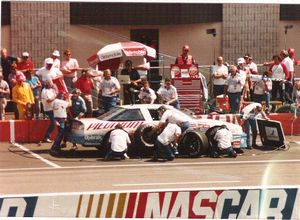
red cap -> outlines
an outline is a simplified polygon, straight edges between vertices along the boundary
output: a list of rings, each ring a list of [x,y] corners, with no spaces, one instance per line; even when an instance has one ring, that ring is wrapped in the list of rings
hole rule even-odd
[[[16,77],[16,81],[19,82],[24,82],[26,79],[23,73],[22,72],[18,72],[20,73],[17,73]]]
[[[184,45],[183,47],[183,51],[189,51],[190,49],[188,45]]]

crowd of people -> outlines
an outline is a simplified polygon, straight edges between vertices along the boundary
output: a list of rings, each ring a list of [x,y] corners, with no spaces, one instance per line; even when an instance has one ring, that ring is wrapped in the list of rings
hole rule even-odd
[[[63,52],[63,58],[61,62],[59,50],[54,50],[49,57],[44,59],[44,66],[36,70],[28,52],[23,52],[20,57],[13,57],[9,55],[7,49],[1,48],[0,92],[0,120],[5,120],[5,110],[7,103],[7,99],[11,99],[15,116],[15,119],[49,118],[51,123],[44,137],[45,142],[53,142],[52,150],[56,153],[66,145],[66,127],[70,126],[74,118],[93,117],[93,109],[103,109],[104,113],[117,105],[122,86],[117,78],[109,68],[100,73],[95,74],[89,69],[80,69],[78,62],[72,55],[71,50],[67,49]],[[283,103],[295,103],[300,109],[300,81],[294,81],[295,67],[299,63],[295,57],[295,49],[282,50],[279,55],[274,55],[272,60],[263,64],[270,68],[261,75],[250,54],[237,59],[236,65],[226,65],[222,56],[217,57],[217,64],[212,66],[211,73],[213,88],[213,98],[220,97],[228,97],[231,113],[237,114],[241,113],[241,101],[248,101],[264,104],[267,113],[274,110],[271,105],[271,101],[278,100]],[[123,85],[124,91],[125,103],[134,104],[138,103],[145,104],[162,103],[180,108],[177,90],[170,78],[164,78],[164,84],[156,91],[151,88],[149,82],[141,76],[140,71],[146,72],[149,68],[140,66],[134,67],[131,60],[127,60],[124,64],[125,68],[121,71],[120,75],[129,75],[130,82]],[[189,54],[189,45],[183,45],[182,53],[177,56],[175,64],[182,65],[192,65],[196,63],[193,56]],[[59,91],[54,80],[62,77],[67,88],[65,92]],[[59,133],[54,143],[50,138],[56,122],[59,124]],[[98,102],[93,101],[93,92],[96,88],[98,95]],[[246,123],[248,131],[252,121],[247,118]],[[206,81],[202,80],[203,90],[207,89]],[[207,102],[209,93],[203,94]],[[178,133],[176,127],[171,129]],[[161,144],[164,137],[160,137]],[[75,143],[72,148],[77,148]]]

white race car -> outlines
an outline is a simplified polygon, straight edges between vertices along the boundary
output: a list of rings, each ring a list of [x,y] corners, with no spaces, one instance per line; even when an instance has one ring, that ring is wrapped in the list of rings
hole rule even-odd
[[[119,123],[123,125],[125,130],[128,132],[133,142],[133,146],[134,150],[140,153],[144,153],[152,149],[153,149],[153,136],[149,136],[150,131],[159,123],[160,119],[158,108],[162,105],[158,104],[139,104],[135,105],[126,105],[115,108],[97,118],[84,118],[73,121],[68,137],[68,141],[79,144],[86,147],[91,146],[96,147],[99,149],[107,149],[110,132]],[[196,119],[191,113],[175,109],[182,117],[185,121],[189,121],[190,125],[189,129],[183,133],[178,146],[179,153],[192,156],[196,156],[207,153],[209,146],[208,138],[206,137],[205,132],[210,128],[214,126],[226,125],[233,134],[234,140],[234,147],[239,147],[241,139],[243,135],[242,127],[235,124],[209,119]],[[174,108],[171,106],[165,105],[166,108]]]

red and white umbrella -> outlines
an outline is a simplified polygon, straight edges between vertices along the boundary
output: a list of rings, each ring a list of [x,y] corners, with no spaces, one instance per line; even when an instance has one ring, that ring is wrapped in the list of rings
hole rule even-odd
[[[127,60],[131,60],[134,66],[140,65],[145,63],[145,58],[147,62],[148,62],[156,58],[156,50],[139,42],[130,41],[128,42],[121,42],[107,45],[100,49],[98,52],[87,59],[88,63],[92,66],[98,64],[99,70],[103,70],[108,68],[112,70],[115,70],[119,68],[120,63],[124,63]]]

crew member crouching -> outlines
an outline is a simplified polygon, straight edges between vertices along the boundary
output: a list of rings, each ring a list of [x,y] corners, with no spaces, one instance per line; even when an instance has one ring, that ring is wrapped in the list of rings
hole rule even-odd
[[[214,139],[217,143],[217,146],[212,146],[213,149],[212,154],[211,156],[215,158],[220,156],[221,155],[227,155],[234,158],[237,157],[237,153],[233,150],[232,144],[233,140],[233,136],[231,132],[229,130],[226,125],[222,125],[221,127],[216,133],[214,137]]]

